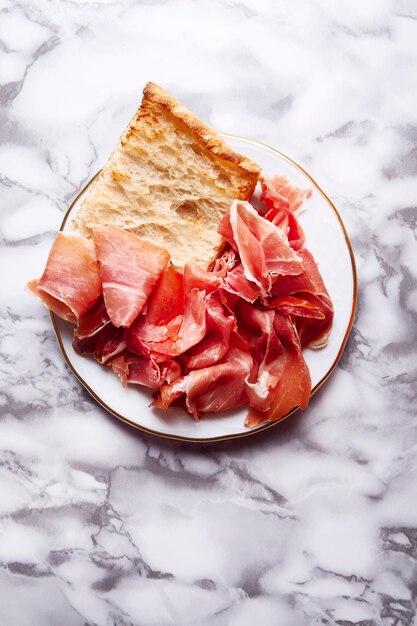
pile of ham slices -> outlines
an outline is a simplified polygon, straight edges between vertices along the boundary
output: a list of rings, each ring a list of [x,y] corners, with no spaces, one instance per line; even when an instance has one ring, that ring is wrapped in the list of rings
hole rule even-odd
[[[332,303],[313,257],[304,246],[305,236],[295,214],[310,193],[290,186],[284,176],[262,180],[261,202],[265,210],[259,212],[248,202],[235,201],[217,229],[228,244],[211,272],[188,264],[182,273],[174,268],[166,251],[114,226],[102,226],[94,229],[92,242],[76,234],[59,233],[53,245],[42,277],[29,283],[28,288],[60,317],[76,324],[73,345],[78,353],[92,356],[116,372],[124,386],[131,383],[158,389],[153,406],[166,410],[172,402],[181,404],[197,421],[201,414],[232,409],[248,403],[249,407],[246,425],[251,427],[270,420],[279,420],[295,407],[306,408],[311,392],[310,375],[302,353],[303,346],[320,347],[326,344],[333,320]]]

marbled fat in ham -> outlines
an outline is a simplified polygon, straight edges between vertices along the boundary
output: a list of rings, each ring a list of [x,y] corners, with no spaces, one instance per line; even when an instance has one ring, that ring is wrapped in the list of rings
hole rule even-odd
[[[111,225],[94,228],[93,234],[97,257],[99,262],[105,304],[111,320],[115,327],[129,327],[137,316],[141,312],[159,277],[169,260],[169,255],[166,251],[151,244],[133,234]]]
[[[149,357],[139,356],[124,349],[122,353],[114,357],[108,364],[118,376],[124,388],[129,384],[134,384],[141,385],[152,388],[159,388],[165,383],[171,383],[181,375],[181,367],[176,361],[170,360],[159,362],[151,356]]]
[[[183,280],[178,280],[177,307],[172,313],[171,317],[164,320],[159,324],[155,324],[151,330],[146,315],[138,318],[126,332],[126,342],[129,349],[139,354],[147,355],[155,353],[171,357],[176,357],[182,354],[202,340],[207,332],[206,311],[207,307],[206,290],[201,282],[205,272],[198,267],[197,274],[201,279],[196,278],[196,272],[191,266],[185,266]],[[164,289],[158,292],[152,303],[152,308],[165,307],[165,300],[171,298],[169,291]],[[149,339],[151,332],[155,338]],[[207,280],[210,287],[210,274]]]
[[[225,215],[220,223],[218,231],[238,253],[243,267],[245,277],[258,287],[260,295],[264,296],[268,294],[277,275],[297,275],[303,271],[302,261],[295,251],[288,245],[288,240],[285,234],[271,222],[262,217],[248,202],[234,201],[231,206],[229,213]]]
[[[252,358],[248,352],[236,346],[232,343],[226,355],[222,361],[210,367],[193,370],[187,375],[179,378],[171,384],[162,387],[158,398],[152,405],[156,407],[166,409],[176,399],[184,395],[187,409],[194,419],[198,420],[201,413],[229,410],[238,407],[248,401],[244,386],[244,382],[252,367]]]
[[[267,307],[276,308],[282,312],[294,316],[296,326],[298,331],[302,346],[308,346],[314,348],[318,348],[325,345],[332,326],[334,313],[332,302],[313,256],[306,248],[298,251],[303,261],[304,270],[299,276],[279,277],[273,285],[270,298],[266,300]]]
[[[285,176],[279,176],[269,177],[263,176],[260,181],[262,189],[260,199],[268,210],[285,210],[293,213],[299,210],[304,201],[312,195],[311,189],[304,190],[291,185]]]
[[[98,302],[80,319],[74,332],[73,341],[73,346],[75,351],[80,354],[89,355],[94,356],[100,363],[104,363],[125,349],[124,332],[122,328],[116,328],[112,323],[107,312],[103,298],[100,298]]]
[[[290,318],[276,311],[255,310],[245,316],[245,335],[250,344],[255,366],[246,381],[246,389],[249,399],[250,409],[246,423],[250,427],[266,421],[275,421],[285,416],[288,412],[297,407],[303,408],[307,406],[311,391],[311,381],[308,368],[301,351],[301,345],[294,325]],[[245,307],[251,306],[245,303]],[[287,375],[291,370],[291,376]]]
[[[295,328],[290,318],[275,311],[274,324],[274,332],[284,348],[278,357],[279,361],[278,366],[281,372],[278,382],[270,396],[270,403],[266,410],[259,410],[254,403],[251,404],[245,424],[251,428],[267,421],[277,421],[286,416],[289,412],[298,407],[302,409],[307,407],[311,393],[311,382],[310,373],[301,351],[301,345]]]
[[[286,177],[282,176],[277,176],[272,178],[264,177],[261,181],[262,191],[260,197],[266,208],[265,218],[278,226],[287,237],[290,246],[295,250],[299,250],[305,242],[305,234],[296,216],[297,213],[305,199],[311,196],[311,190],[304,190],[290,185]]]
[[[79,319],[95,304],[102,292],[102,287],[99,274],[99,269],[92,246],[88,240],[78,235],[59,232],[50,251],[45,269],[40,279],[36,279],[29,282],[28,289],[41,300],[48,308],[67,321],[75,322]]]
[[[207,308],[206,311],[206,333],[199,343],[189,349],[183,357],[183,360],[188,370],[205,368],[215,364],[223,358],[229,349],[231,332],[235,325],[235,318],[233,314],[225,309],[218,297],[212,294],[206,297]]]

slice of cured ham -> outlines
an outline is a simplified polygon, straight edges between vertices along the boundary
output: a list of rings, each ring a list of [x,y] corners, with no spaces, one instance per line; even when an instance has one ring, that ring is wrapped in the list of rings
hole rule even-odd
[[[206,290],[211,290],[219,284],[219,279],[201,269],[186,265],[184,269],[183,283],[178,294],[178,307],[172,315],[182,311],[181,315],[176,315],[170,320],[166,320],[159,325],[151,326],[147,320],[147,315],[139,317],[125,333],[126,343],[129,349],[138,354],[148,355],[153,354],[169,357],[179,356],[198,343],[205,337],[207,325],[206,316],[207,303],[206,296]],[[169,292],[164,290],[157,294],[158,299],[153,300],[152,307],[164,307],[164,298],[170,298]],[[215,285],[211,283],[215,280]]]
[[[39,289],[39,285],[40,279],[38,278],[32,280],[27,283],[26,288],[30,293],[42,301],[45,306],[51,311],[63,319],[76,324],[76,318],[72,310],[65,303],[58,299]]]
[[[291,276],[279,277],[274,284],[271,293],[271,297],[290,295],[297,293],[306,293],[320,295],[328,299],[330,298],[313,256],[307,249],[303,249],[297,253],[302,258],[304,267],[303,272],[296,276]]]
[[[273,286],[271,298],[267,302],[267,306],[271,308],[278,308],[287,313],[295,316],[296,325],[302,346],[308,346],[314,348],[318,348],[326,345],[328,336],[332,326],[333,318],[333,305],[313,256],[308,250],[303,249],[298,253],[302,258],[304,266],[303,274],[296,276],[279,277]]]
[[[207,305],[206,318],[207,326],[204,338],[196,345],[188,350],[182,358],[189,370],[205,368],[215,364],[223,358],[229,349],[230,337],[232,330],[235,325],[235,319],[234,315],[225,311],[220,301],[212,295],[207,297]]]
[[[128,337],[128,344],[134,352],[141,354],[146,348],[140,342],[161,342],[177,335],[181,325],[184,308],[184,298],[183,275],[176,270],[171,263],[163,271],[157,284],[149,299],[146,314],[137,318],[127,333]]]
[[[243,266],[235,250],[229,245],[222,254],[216,261],[212,272],[218,277],[222,279],[221,284],[222,288],[230,294],[236,295],[249,302],[254,302],[259,296],[259,287],[254,283],[248,280],[245,275]]]
[[[171,383],[181,375],[181,367],[176,361],[170,360],[162,362],[158,362],[151,357],[143,357],[130,353],[127,349],[124,352],[114,357],[108,364],[118,376],[125,388],[129,384],[134,384],[143,385],[152,388],[158,388],[167,383]]]
[[[237,260],[236,252],[231,247],[227,246],[221,256],[217,258],[214,264],[213,270],[213,274],[221,278],[225,278],[227,274],[231,271],[236,264]],[[230,237],[233,238],[233,234],[231,232]]]
[[[290,316],[315,319],[317,320],[321,320],[325,319],[325,314],[320,308],[320,306],[315,304],[312,302],[299,297],[291,296],[281,296],[273,299],[273,307],[282,313]]]
[[[79,235],[59,232],[50,251],[45,269],[40,279],[35,279],[28,284],[28,289],[35,295],[41,299],[48,308],[67,321],[74,322],[81,318],[94,304],[100,296],[102,289],[97,261],[90,243],[87,239]]]
[[[133,351],[139,354],[147,355],[154,353],[171,357],[178,356],[203,339],[206,331],[206,307],[205,294],[196,288],[194,288],[186,295],[184,313],[181,317],[177,332],[173,335],[167,336],[163,340],[161,336],[159,341],[150,341],[142,337],[142,321],[140,317],[130,328],[126,330],[125,337],[127,346]],[[165,334],[168,327],[160,330]]]
[[[155,326],[167,324],[182,314],[184,307],[183,303],[184,295],[183,275],[175,269],[171,262],[164,270],[153,292],[149,302],[146,315],[148,323]]]
[[[142,310],[159,277],[169,260],[169,255],[166,251],[147,242],[132,234],[117,227],[109,225],[100,227],[95,227],[93,233],[97,256],[100,267],[100,275],[103,287],[104,300],[112,323],[117,327],[128,327]]]
[[[188,412],[198,421],[200,413],[214,412],[232,409],[242,405],[248,400],[244,388],[244,381],[252,366],[252,358],[248,352],[232,345],[222,362],[207,368],[192,371],[187,375],[180,378],[170,385],[166,385],[161,388],[159,397],[152,405],[156,407],[166,409],[176,399],[185,394],[185,401]]]
[[[305,233],[298,220],[294,214],[282,209],[277,210],[275,209],[271,209],[265,214],[265,218],[273,223],[287,236],[289,245],[295,250],[299,250],[303,245],[305,241]]]
[[[261,424],[267,421],[277,421],[283,418],[291,411],[296,408],[306,408],[311,394],[311,381],[308,368],[301,354],[293,350],[287,350],[283,352],[282,369],[284,373],[275,389],[272,403],[270,407],[267,411],[263,412],[251,407],[246,420],[245,425],[249,427],[253,427]]]
[[[212,272],[209,272],[198,266],[187,264],[184,268],[184,288],[188,291],[194,288],[197,288],[201,291],[203,291],[207,294],[211,293],[219,288],[222,284],[221,278]]]
[[[268,294],[277,275],[299,275],[303,270],[302,260],[293,249],[289,246],[287,238],[278,227],[260,215],[248,202],[234,201],[231,206],[229,213],[225,215],[220,223],[218,231],[238,252],[243,266],[245,277],[259,288],[260,295],[264,296]]]
[[[290,245],[294,250],[299,250],[305,242],[305,234],[295,214],[298,211],[305,199],[310,197],[312,193],[311,190],[305,190],[294,187],[289,184],[285,176],[276,176],[278,177],[268,178],[264,177],[261,181],[262,190],[260,198],[268,210],[264,217],[273,223],[282,230],[287,237]]]
[[[259,296],[259,289],[256,284],[246,278],[245,272],[242,263],[239,261],[232,270],[228,272],[224,280],[224,288],[231,293],[235,294],[247,301],[253,303]]]
[[[245,382],[245,386],[250,405],[262,411],[266,411],[271,406],[275,390],[283,373],[283,355],[284,349],[274,327],[275,312],[261,309],[242,301],[237,305],[236,312],[240,336],[246,341],[254,361],[252,369]]]
[[[260,180],[262,189],[260,199],[268,209],[283,210],[291,212],[297,211],[301,206],[305,199],[311,197],[312,193],[311,189],[305,190],[295,187],[289,184],[288,179],[284,176],[276,176],[274,177],[264,177]]]
[[[115,327],[111,322],[106,309],[103,298],[100,298],[98,302],[81,318],[74,332],[73,343],[74,350],[78,353],[81,354],[94,356],[100,363],[104,363],[116,355],[124,350],[125,346],[123,329]]]
[[[308,404],[311,393],[311,380],[308,368],[302,355],[300,342],[294,326],[290,319],[276,311],[274,315],[272,334],[275,338],[271,341],[270,337],[264,344],[264,353],[263,358],[259,365],[258,375],[255,385],[248,385],[248,393],[251,407],[245,425],[252,427],[267,421],[277,421],[296,408],[305,408]],[[270,388],[264,383],[271,381],[271,374],[276,383]],[[281,345],[279,350],[276,341]],[[259,359],[262,353],[256,357]]]

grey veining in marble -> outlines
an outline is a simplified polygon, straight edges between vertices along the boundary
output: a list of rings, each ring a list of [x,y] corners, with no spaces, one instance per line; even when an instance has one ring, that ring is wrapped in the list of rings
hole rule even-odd
[[[315,624],[412,626],[417,624],[417,474],[416,365],[417,259],[416,244],[417,152],[417,8],[414,0],[315,1],[256,0],[149,1],[0,0],[0,207],[1,211],[0,462],[0,620],[1,626],[195,626],[309,626]],[[46,311],[22,289],[27,280],[39,274],[67,204],[104,161],[122,129],[135,110],[145,81],[160,82],[215,128],[265,141],[294,157],[312,173],[338,206],[352,239],[358,264],[359,300],[356,323],[340,365],[306,412],[259,436],[229,443],[195,446],[166,442],[134,431],[103,412],[72,377],[60,356]]]

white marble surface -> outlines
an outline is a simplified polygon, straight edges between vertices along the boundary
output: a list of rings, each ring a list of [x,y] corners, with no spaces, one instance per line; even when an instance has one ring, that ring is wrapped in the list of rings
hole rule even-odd
[[[417,564],[416,280],[417,110],[417,6],[415,0],[309,1],[258,0],[87,2],[71,0],[0,0],[0,198],[2,237],[0,380],[0,625],[5,626],[183,626],[308,626],[315,624],[412,626],[416,624]],[[102,411],[73,378],[58,352],[47,313],[22,290],[26,281],[40,272],[66,206],[103,161],[139,102],[141,88],[148,79],[162,83],[215,128],[265,141],[288,153],[310,170],[340,208],[356,252],[360,285],[357,321],[340,366],[307,411],[263,434],[246,440],[202,446],[171,443],[133,431]]]

